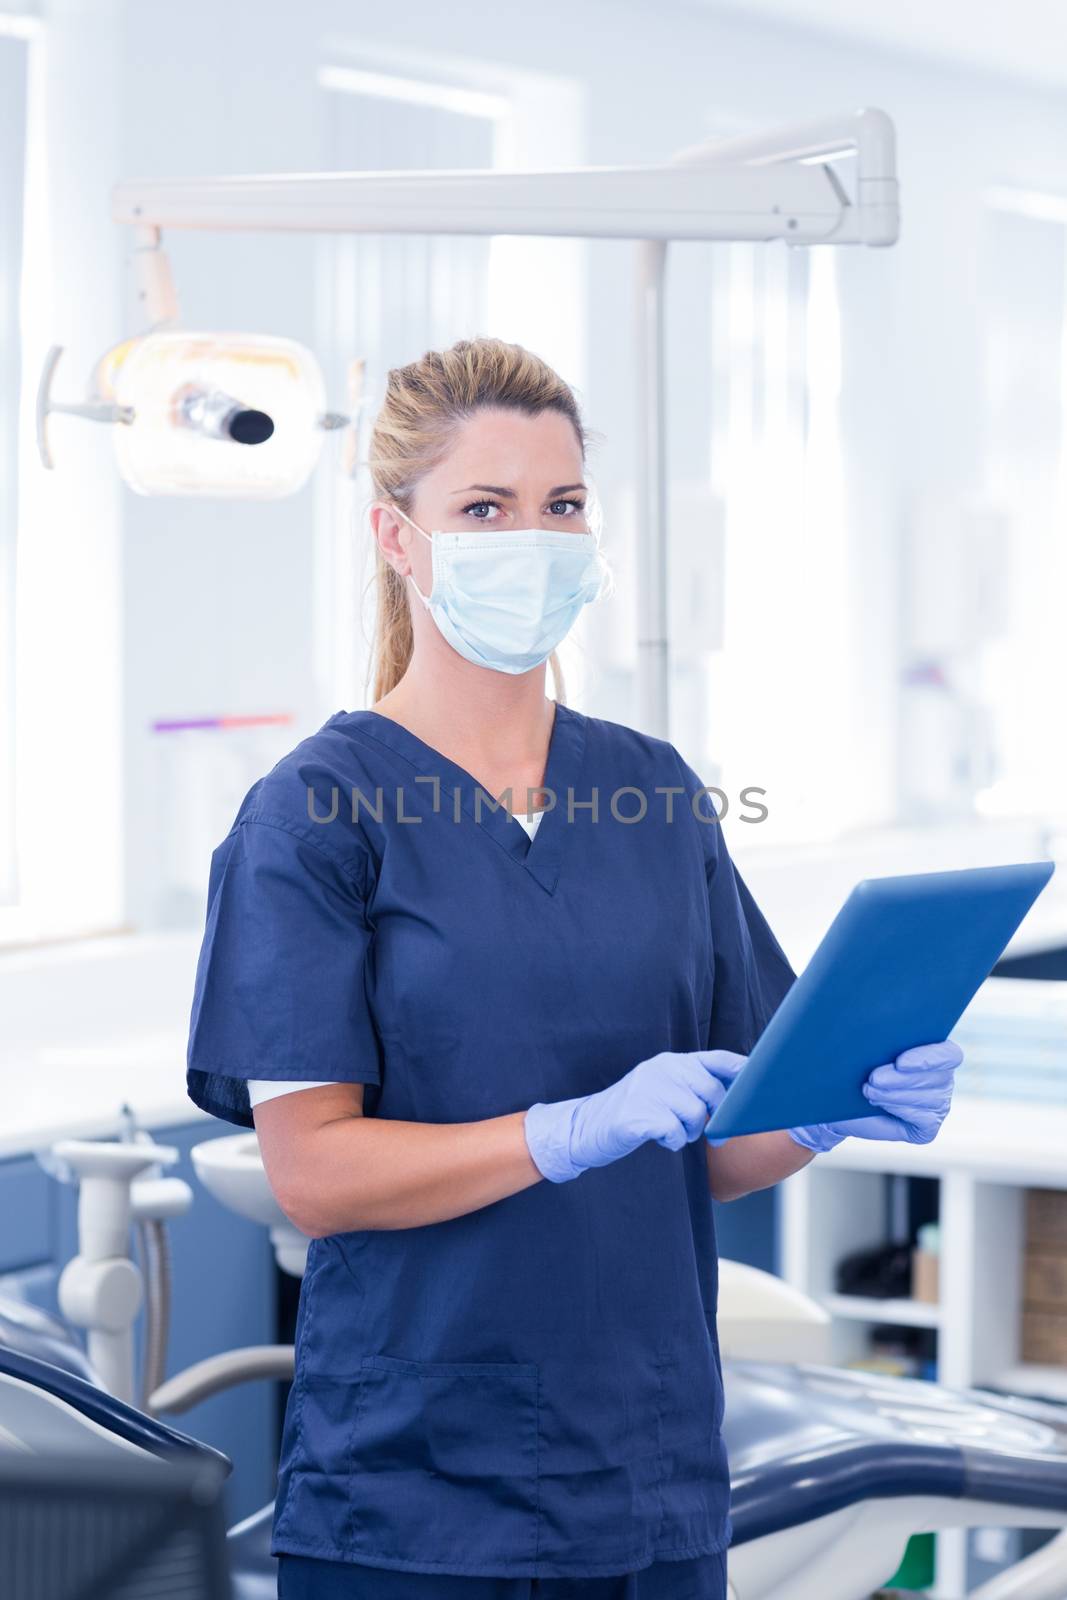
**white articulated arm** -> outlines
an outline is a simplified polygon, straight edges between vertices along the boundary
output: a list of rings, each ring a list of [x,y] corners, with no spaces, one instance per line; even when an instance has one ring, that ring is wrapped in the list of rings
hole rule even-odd
[[[79,1254],[66,1263],[57,1287],[60,1308],[69,1321],[86,1329],[89,1358],[110,1393],[126,1401],[134,1402],[133,1325],[141,1306],[143,1291],[141,1275],[128,1254],[133,1203],[131,1191],[135,1179],[152,1166],[173,1164],[178,1158],[177,1150],[147,1142],[106,1142],[63,1140],[52,1146],[53,1155],[79,1177]]]
[[[728,240],[889,244],[896,238],[895,142],[891,120],[881,111],[867,110],[854,115],[746,139],[696,146],[664,164],[551,171],[448,170],[317,173],[123,181],[112,192],[112,218],[138,228],[142,240],[152,238],[145,230],[175,228],[341,232],[351,233],[496,234],[678,240]],[[816,159],[855,150],[859,165],[859,194],[854,206],[827,164]]]
[[[866,108],[847,118],[820,119],[792,129],[700,143],[678,152],[673,159],[676,164],[711,170],[741,166],[753,171],[770,166],[830,161],[836,157],[854,153],[856,160],[856,192],[853,241],[874,246],[894,245],[899,236],[899,190],[896,169],[896,141],[894,125],[886,113],[876,108]],[[829,166],[821,168],[832,177]],[[834,242],[847,242],[839,235]]]
[[[170,1378],[152,1393],[145,1408],[153,1415],[183,1412],[236,1385],[260,1379],[291,1381],[294,1375],[295,1354],[293,1345],[265,1345],[245,1347],[208,1357]]]

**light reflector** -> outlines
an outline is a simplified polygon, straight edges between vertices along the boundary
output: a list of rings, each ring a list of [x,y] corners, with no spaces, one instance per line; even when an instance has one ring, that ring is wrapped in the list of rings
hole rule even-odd
[[[325,393],[321,371],[312,353],[294,341],[270,335],[182,331],[153,332],[116,348],[100,378],[112,389],[117,404],[133,409],[134,421],[113,428],[118,465],[126,481],[138,493],[254,499],[281,498],[303,487],[322,449]]]

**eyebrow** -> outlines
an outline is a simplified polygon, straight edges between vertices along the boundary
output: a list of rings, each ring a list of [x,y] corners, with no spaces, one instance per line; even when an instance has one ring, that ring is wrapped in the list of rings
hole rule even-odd
[[[469,492],[471,490],[487,491],[505,498],[516,498],[516,492],[509,488],[484,484],[473,484],[464,489],[460,489],[451,492],[456,494]],[[551,497],[574,490],[586,490],[587,486],[583,482],[566,485],[558,486],[548,491],[548,496]]]

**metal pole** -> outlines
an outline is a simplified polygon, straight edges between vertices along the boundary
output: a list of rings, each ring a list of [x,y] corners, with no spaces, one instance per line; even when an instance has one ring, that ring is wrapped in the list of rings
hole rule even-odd
[[[637,373],[638,441],[636,478],[638,603],[636,690],[638,727],[659,738],[669,738],[668,619],[667,594],[667,487],[664,358],[664,287],[667,241],[658,239],[637,242]]]

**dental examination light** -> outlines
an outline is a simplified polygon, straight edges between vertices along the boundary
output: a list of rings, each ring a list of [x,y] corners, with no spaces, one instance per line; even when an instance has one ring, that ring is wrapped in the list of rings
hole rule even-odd
[[[783,241],[788,244],[892,246],[900,233],[895,135],[889,116],[872,108],[766,134],[700,143],[659,164],[550,171],[436,170],[305,173],[125,181],[112,190],[112,219],[135,229],[134,264],[150,328],[114,366],[110,388],[99,384],[82,406],[55,404],[48,398],[56,351],[46,364],[37,405],[41,458],[50,466],[46,428],[50,412],[64,411],[113,423],[120,468],[140,493],[284,494],[300,486],[318,458],[324,429],[347,428],[344,471],[355,471],[354,418],[323,412],[321,378],[311,353],[282,340],[178,332],[176,298],[161,241],[164,228],[386,234],[524,235],[636,240],[635,334],[639,418],[635,472],[642,523],[637,672],[639,723],[652,734],[667,736],[667,476],[665,407],[664,296],[666,248],[669,241]],[[357,363],[351,383],[359,406],[362,372]]]
[[[133,252],[138,296],[151,324],[148,330],[111,348],[96,363],[85,402],[68,405],[51,399],[52,384],[63,347],[53,346],[46,360],[37,395],[37,437],[42,464],[53,468],[48,419],[56,412],[112,424],[116,457],[123,479],[138,493],[268,500],[294,493],[304,485],[320,457],[325,432],[350,427],[351,417],[326,410],[323,374],[312,352],[290,339],[254,333],[188,331],[178,327],[178,305],[168,262],[154,230],[152,238]],[[349,374],[350,397],[358,408],[362,363],[355,362]],[[345,454],[346,471],[355,452],[351,445]]]
[[[119,468],[130,487],[143,494],[209,495],[248,498],[273,498],[297,491],[307,480],[319,457],[323,434],[318,422],[326,407],[322,374],[312,354],[293,341],[264,335],[212,334],[169,331],[152,333],[126,347],[127,354],[110,369],[115,401],[134,413],[133,424],[116,428],[114,439]]]
[[[38,397],[38,437],[44,466],[52,466],[47,417],[65,412],[113,423],[116,458],[123,478],[137,493],[265,499],[291,494],[303,486],[318,461],[325,430],[348,426],[348,417],[326,412],[322,373],[312,353],[292,340],[257,334],[191,332],[166,329],[131,339],[107,352],[96,365],[88,402],[67,406],[50,399],[51,382],[61,351],[55,346],[47,361]]]

